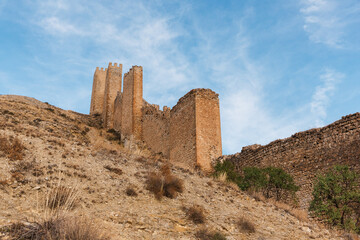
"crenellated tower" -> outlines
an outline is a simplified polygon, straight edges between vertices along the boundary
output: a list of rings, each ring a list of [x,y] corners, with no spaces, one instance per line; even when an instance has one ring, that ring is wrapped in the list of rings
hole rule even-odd
[[[107,69],[106,76],[105,85],[105,89],[103,97],[103,110],[102,115],[103,113],[103,119],[104,127],[109,129],[113,128],[114,118],[114,102],[117,96],[118,92],[121,92],[122,78],[122,64],[120,64],[114,63],[114,65],[110,62]]]

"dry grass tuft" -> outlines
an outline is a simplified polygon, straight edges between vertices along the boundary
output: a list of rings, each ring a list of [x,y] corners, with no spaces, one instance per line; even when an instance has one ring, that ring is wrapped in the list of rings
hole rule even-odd
[[[256,192],[249,192],[249,195],[253,197],[256,201],[260,201],[264,202],[266,199],[262,193]]]
[[[281,209],[285,211],[287,213],[295,217],[299,220],[305,222],[309,221],[308,214],[309,213],[305,210],[300,209],[296,208],[293,207],[285,203],[279,201],[271,200],[270,201],[271,203],[275,205],[276,209]]]
[[[185,207],[184,209],[186,213],[186,214],[190,220],[191,220],[196,224],[201,224],[205,222],[205,212],[203,207],[199,205],[195,205],[187,209]]]
[[[149,175],[146,182],[147,186],[147,189],[155,194],[155,196],[159,201],[164,196],[168,197],[169,198],[176,198],[176,197],[178,193],[182,193],[184,189],[183,181],[180,179],[172,175],[170,167],[167,163],[166,165],[163,165],[159,173],[151,172]]]
[[[343,236],[344,239],[347,240],[360,240],[360,236],[353,233],[345,233]]]
[[[66,187],[61,185],[58,185],[58,186],[50,190],[46,198],[45,206],[51,209],[57,209],[61,208],[65,210],[71,210],[75,207],[77,200],[77,192],[75,189]]]
[[[195,235],[196,239],[203,240],[226,240],[226,238],[222,233],[218,232],[212,232],[205,229],[204,229],[197,231]]]
[[[308,216],[308,212],[305,210],[294,208],[290,210],[290,214],[297,218],[299,220],[303,222],[308,222],[309,220]]]
[[[8,180],[0,180],[0,185],[5,186],[9,184]]]
[[[16,138],[10,138],[10,139],[1,136],[0,139],[0,151],[4,152],[9,159],[12,160],[22,160],[24,156],[24,152],[25,148],[19,139],[15,137]]]
[[[238,222],[238,226],[239,228],[242,232],[251,233],[255,233],[255,225],[247,219],[243,217],[241,217]]]
[[[94,226],[90,221],[84,218],[74,217],[58,217],[51,217],[50,219],[37,222],[25,223],[15,223],[0,230],[6,233],[10,239],[33,240],[100,240],[110,239],[106,237],[100,232],[98,227]]]
[[[116,174],[121,175],[123,172],[120,168],[112,167],[108,165],[107,165],[103,167],[111,172],[114,172]]]
[[[129,187],[128,187],[125,192],[126,192],[127,196],[135,197],[139,195],[137,193],[133,188]]]

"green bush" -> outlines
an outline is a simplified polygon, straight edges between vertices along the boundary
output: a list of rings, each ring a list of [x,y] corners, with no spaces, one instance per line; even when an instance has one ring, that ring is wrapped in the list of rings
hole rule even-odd
[[[347,166],[335,166],[323,175],[319,175],[316,180],[313,192],[313,198],[309,210],[313,212],[313,214],[327,221],[329,224],[340,227],[347,230],[352,230],[360,234],[360,188],[359,184],[360,180],[357,174]]]
[[[267,182],[267,178],[262,169],[255,167],[244,167],[243,170],[243,174],[244,176],[241,183],[240,182],[239,187],[243,190],[248,190],[257,192],[264,188],[266,186]]]
[[[226,173],[227,180],[235,183],[239,185],[242,181],[242,177],[241,176],[235,169],[235,167],[233,163],[227,160],[223,162],[217,162],[217,163],[214,168],[215,172],[214,171],[214,176],[217,177],[221,175],[222,174]]]
[[[295,194],[299,189],[299,187],[295,185],[293,177],[280,168],[270,167],[265,168],[251,167],[244,167],[242,170],[242,174],[238,171],[236,171],[234,164],[227,160],[223,162],[219,162],[214,166],[215,171],[214,175],[219,177],[222,173],[226,173],[227,180],[235,183],[244,191],[249,191],[262,192],[266,198],[274,198],[277,200],[282,200],[295,199]]]
[[[299,189],[300,188],[296,185],[292,176],[284,171],[283,169],[279,168],[272,167],[268,167],[262,170],[266,176],[267,179],[265,187],[263,191],[266,198],[274,197],[277,201],[282,200],[288,199],[290,197],[294,199],[295,198],[295,194]]]

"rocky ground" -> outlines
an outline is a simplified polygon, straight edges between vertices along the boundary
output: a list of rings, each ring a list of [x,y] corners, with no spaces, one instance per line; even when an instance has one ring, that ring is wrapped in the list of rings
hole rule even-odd
[[[159,201],[146,187],[146,181],[150,172],[157,171],[167,161],[142,147],[136,147],[133,143],[126,147],[118,142],[118,136],[101,129],[98,118],[63,110],[31,98],[15,96],[0,96],[0,138],[7,139],[13,143],[17,138],[25,150],[18,150],[12,155],[0,151],[0,229],[16,222],[34,222],[45,217],[49,212],[44,205],[45,200],[53,188],[61,185],[73,190],[76,201],[75,208],[66,210],[69,215],[84,216],[113,239],[196,239],[195,234],[203,229],[220,233],[230,239],[351,239],[340,232],[327,229],[310,219],[265,201],[258,201],[232,185],[205,175],[198,170],[184,169],[172,164],[172,174],[184,181],[184,191],[173,199],[164,197]],[[196,224],[190,219],[184,209],[196,205],[203,206],[205,222]],[[240,218],[254,226],[254,233],[240,226]],[[11,239],[4,230],[0,235],[0,239]],[[137,194],[126,194],[130,189]]]

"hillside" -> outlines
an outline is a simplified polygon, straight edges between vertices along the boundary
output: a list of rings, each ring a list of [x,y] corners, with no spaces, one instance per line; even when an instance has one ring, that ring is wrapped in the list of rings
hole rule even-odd
[[[21,148],[9,155],[0,150],[0,228],[16,222],[33,222],[43,218],[48,214],[44,206],[45,199],[51,190],[60,184],[74,190],[78,199],[74,208],[68,214],[87,217],[91,222],[109,235],[111,239],[196,239],[194,234],[202,229],[220,232],[230,239],[343,239],[343,233],[326,229],[313,221],[295,217],[294,211],[285,210],[269,202],[257,201],[232,185],[205,175],[197,170],[186,169],[175,165],[171,167],[173,175],[184,181],[184,191],[173,199],[165,198],[158,201],[146,187],[146,181],[150,172],[159,170],[167,161],[142,147],[137,147],[133,144],[126,148],[117,141],[117,136],[100,128],[99,119],[70,111],[66,111],[31,98],[18,96],[0,96],[0,138],[13,142],[18,139],[25,148],[22,155]],[[195,205],[201,205],[205,210],[205,224],[196,224],[188,218],[185,209]],[[255,226],[255,233],[248,233],[237,224],[242,217]],[[11,239],[4,230],[0,235],[0,239]],[[126,193],[128,189],[134,190],[136,197]]]

